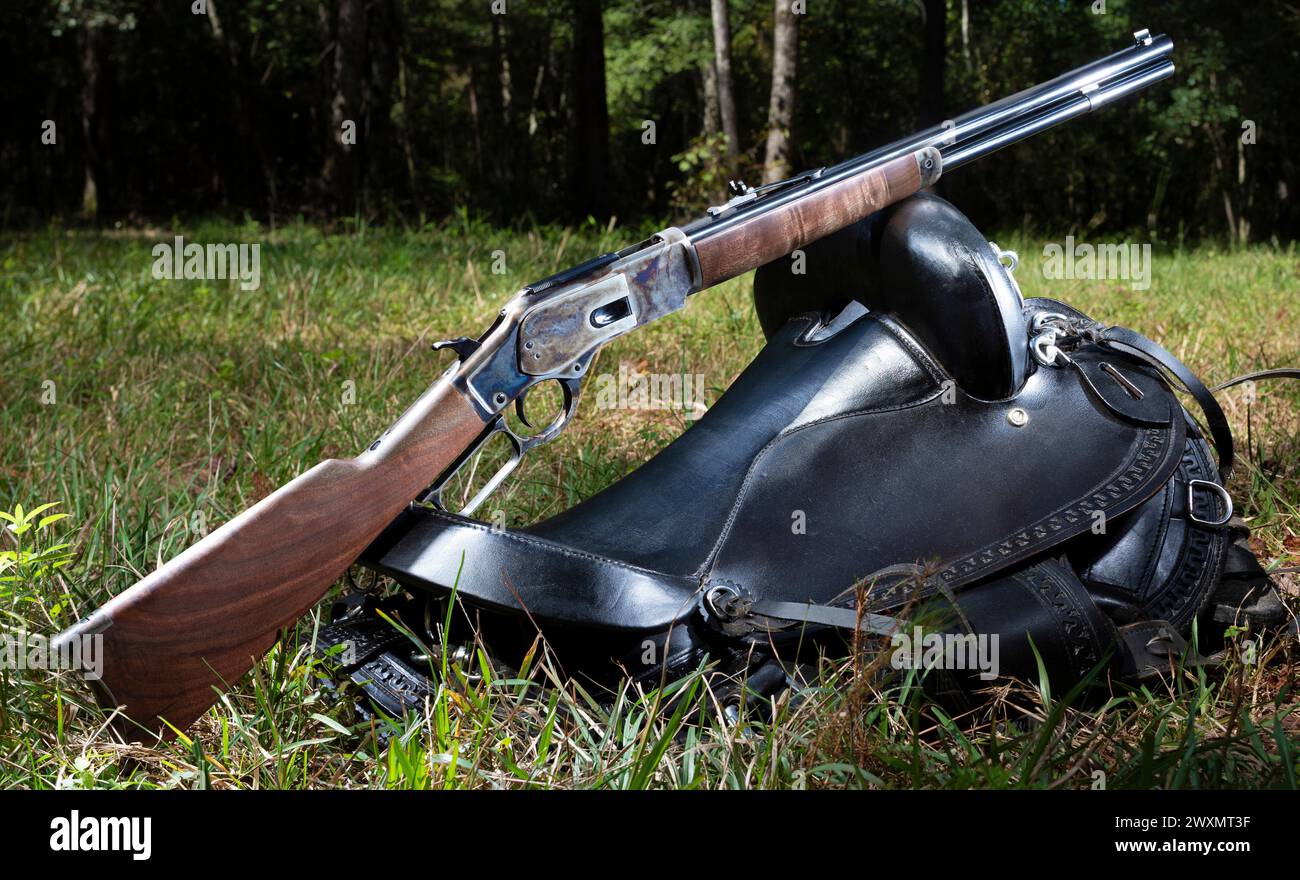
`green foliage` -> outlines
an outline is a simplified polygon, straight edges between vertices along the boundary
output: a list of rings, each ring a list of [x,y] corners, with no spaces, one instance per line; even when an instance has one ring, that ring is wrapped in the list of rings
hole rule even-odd
[[[683,179],[673,186],[673,208],[685,213],[705,204],[719,204],[728,198],[727,182],[731,177],[725,134],[719,134],[708,137],[701,136],[690,143],[687,149],[672,158],[684,175]]]
[[[47,602],[49,597],[37,597],[33,591],[34,586],[43,582],[52,572],[69,564],[74,559],[67,542],[54,542],[52,525],[68,517],[67,513],[45,513],[58,505],[55,501],[27,510],[19,503],[9,513],[0,509],[0,519],[6,523],[5,530],[14,548],[0,550],[0,604],[15,624],[19,625],[36,617],[31,612],[45,604],[49,605],[50,618],[57,619],[62,605],[57,601]]]
[[[605,16],[607,95],[615,130],[622,124],[632,129],[640,120],[639,111],[653,102],[652,94],[656,89],[669,88],[672,81],[685,76],[693,84],[701,65],[711,62],[713,54],[712,34],[707,7],[702,5],[693,11],[682,10],[679,3],[660,1],[633,4],[610,4]]]
[[[91,29],[109,27],[125,32],[134,29],[136,25],[136,17],[133,11],[122,11],[122,4],[113,0],[57,0],[52,18],[50,32],[52,36],[59,37],[66,31],[71,31],[80,28]]]
[[[96,176],[99,217],[130,224],[214,213],[282,222],[286,213],[349,217],[353,208],[334,204],[336,182],[325,178],[336,92],[331,88],[338,9],[357,0],[215,2],[220,24],[179,7],[163,15],[147,0],[19,0],[0,9],[0,44],[13,64],[6,94],[19,125],[0,130],[0,163],[25,170],[1,194],[6,227],[70,214],[83,205],[87,170]],[[1110,0],[1100,15],[1089,1],[994,0],[965,4],[947,3],[944,104],[948,116],[984,104],[1125,46],[1138,27],[1169,33],[1175,42],[1176,78],[1122,107],[1109,109],[952,175],[939,189],[979,219],[1041,233],[1087,229],[1181,241],[1209,236],[1234,241],[1293,241],[1300,227],[1293,162],[1297,140],[1293,72],[1300,64],[1300,16],[1283,0],[1228,4],[1215,0]],[[598,124],[574,116],[573,0],[510,0],[507,15],[494,16],[488,3],[392,1],[363,7],[363,105],[346,110],[360,124],[358,208],[367,218],[418,223],[467,207],[498,222],[581,221],[587,212],[571,198],[578,182],[595,171],[575,159],[578,128]],[[603,0],[609,156],[608,189],[615,215],[636,221],[698,215],[719,181],[705,120],[705,72],[713,59],[713,36],[708,4],[678,0]],[[921,3],[894,0],[815,0],[801,20],[793,148],[798,168],[832,164],[917,129],[923,55]],[[729,2],[741,171],[761,166],[771,74],[771,0]],[[94,119],[83,120],[88,37],[98,69]],[[42,144],[36,124],[48,118],[58,125],[58,143]],[[657,125],[654,145],[640,138],[646,120]]]

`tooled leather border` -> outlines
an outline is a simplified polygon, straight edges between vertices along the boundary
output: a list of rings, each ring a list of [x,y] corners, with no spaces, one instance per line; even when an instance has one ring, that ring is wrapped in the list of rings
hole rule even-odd
[[[1058,562],[1046,565],[1040,564],[1016,573],[1014,577],[1024,588],[1039,599],[1052,615],[1075,676],[1081,677],[1101,662],[1101,651],[1109,647],[1108,639],[1113,642],[1115,634],[1098,632],[1097,621],[1089,615],[1086,603],[1092,604],[1082,584],[1076,581],[1077,588],[1066,578],[1073,579],[1073,574],[1063,573]]]
[[[1135,445],[1133,455],[1103,484],[1084,497],[1015,533],[947,565],[936,575],[944,585],[954,588],[968,584],[1055,545],[1091,526],[1093,513],[1100,510],[1112,517],[1127,512],[1150,495],[1144,489],[1160,485],[1169,478],[1182,457],[1169,454],[1176,440],[1181,440],[1184,433],[1176,428],[1181,422],[1175,421],[1172,428],[1149,428],[1144,430],[1141,441]]]

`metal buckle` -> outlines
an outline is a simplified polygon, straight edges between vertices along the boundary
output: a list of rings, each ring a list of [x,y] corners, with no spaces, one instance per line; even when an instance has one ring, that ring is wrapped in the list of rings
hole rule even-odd
[[[747,597],[739,590],[729,585],[717,585],[710,588],[704,596],[710,610],[720,619],[727,622],[733,622],[749,615],[752,604],[752,600]]]
[[[1051,366],[1064,365],[1069,362],[1069,358],[1056,344],[1059,337],[1057,331],[1053,329],[1048,329],[1032,338],[1030,342],[1031,353],[1036,361],[1043,366]]]
[[[1071,329],[1073,325],[1069,317],[1063,314],[1054,312],[1037,312],[1030,321],[1030,331],[1035,334],[1043,332],[1047,329],[1053,329],[1059,331],[1063,331]]]
[[[702,603],[708,622],[726,635],[734,637],[741,637],[755,631],[757,625],[751,614],[753,599],[739,586],[728,583],[714,584],[707,588]]]
[[[1188,481],[1188,518],[1191,522],[1210,527],[1222,527],[1228,523],[1234,512],[1232,500],[1226,489],[1222,486],[1212,481],[1193,479]],[[1195,493],[1198,486],[1202,487],[1210,491],[1220,499],[1225,511],[1222,517],[1216,521],[1202,519],[1195,514]]]
[[[1067,366],[1073,361],[1057,344],[1063,336],[1071,335],[1074,328],[1070,319],[1065,315],[1053,312],[1040,312],[1033,316],[1029,324],[1030,340],[1030,351],[1035,361],[1044,366]]]

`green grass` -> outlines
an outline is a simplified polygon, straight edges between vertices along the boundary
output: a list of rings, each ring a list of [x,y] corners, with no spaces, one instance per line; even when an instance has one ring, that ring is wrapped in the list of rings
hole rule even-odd
[[[450,356],[427,350],[437,338],[477,334],[515,287],[633,239],[646,230],[608,229],[502,231],[460,217],[436,227],[329,235],[309,225],[269,231],[218,224],[180,230],[190,242],[261,241],[262,288],[243,292],[234,283],[155,281],[150,248],[173,230],[92,233],[54,229],[7,237],[0,245],[0,317],[0,511],[54,502],[64,518],[4,538],[0,598],[5,627],[50,633],[73,620],[319,459],[357,452],[439,374]],[[824,664],[794,698],[733,724],[712,711],[717,683],[706,669],[657,693],[626,687],[611,704],[556,676],[544,652],[514,677],[457,678],[456,669],[423,714],[370,723],[326,699],[327,671],[302,648],[278,647],[182,739],[157,747],[117,742],[80,682],[28,671],[0,670],[0,787],[824,787],[828,786],[1089,787],[1100,770],[1110,787],[1296,786],[1298,723],[1292,647],[1276,644],[1277,663],[1188,672],[1149,690],[1119,691],[1101,708],[1045,699],[1032,682],[1005,692],[975,714],[954,721],[926,704],[910,685],[880,692],[854,661]],[[1018,275],[1026,296],[1047,295],[1158,338],[1211,384],[1245,370],[1300,362],[1300,257],[1295,248],[1156,250],[1151,289],[1133,292],[1125,282],[1048,281],[1038,271],[1042,243],[999,238],[1024,256]],[[597,410],[588,398],[569,432],[527,462],[482,515],[498,509],[512,526],[554,514],[623,476],[688,427],[680,411]],[[1255,529],[1252,544],[1270,566],[1294,566],[1300,553],[1300,392],[1264,385],[1250,408],[1241,392],[1225,394],[1225,406],[1253,460],[1234,477],[1233,495]],[[698,296],[687,311],[610,346],[594,370],[704,374],[712,402],[762,346],[745,278]],[[496,249],[505,252],[505,275],[490,271]],[[1280,575],[1293,603],[1295,576]]]

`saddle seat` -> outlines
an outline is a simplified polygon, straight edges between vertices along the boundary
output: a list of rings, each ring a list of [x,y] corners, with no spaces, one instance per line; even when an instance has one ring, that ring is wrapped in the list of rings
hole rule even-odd
[[[455,595],[484,618],[579,646],[576,651],[626,659],[649,637],[678,659],[694,656],[712,639],[731,635],[705,597],[718,586],[756,606],[765,601],[844,605],[846,592],[862,579],[903,564],[925,573],[922,586],[906,595],[897,585],[871,593],[874,609],[888,610],[941,593],[965,605],[975,626],[1024,628],[1016,614],[1046,616],[1063,632],[1084,628],[1087,651],[1064,637],[1061,662],[1075,668],[1115,638],[1114,617],[1187,621],[1198,612],[1222,562],[1222,531],[1196,525],[1221,519],[1220,499],[1190,490],[1193,480],[1218,481],[1208,448],[1158,370],[1143,360],[1096,344],[1080,344],[1067,365],[1038,363],[1030,354],[1030,329],[1051,315],[1089,326],[1089,318],[1046,298],[1024,301],[997,253],[955,207],[923,194],[805,249],[803,275],[782,259],[758,271],[754,289],[768,344],[702,418],[650,461],[597,495],[550,519],[519,529],[499,529],[466,517],[413,504],[364,553],[362,563],[410,588]],[[1095,604],[1074,576],[1094,577],[1103,600]],[[1015,588],[976,589],[1016,574]]]

